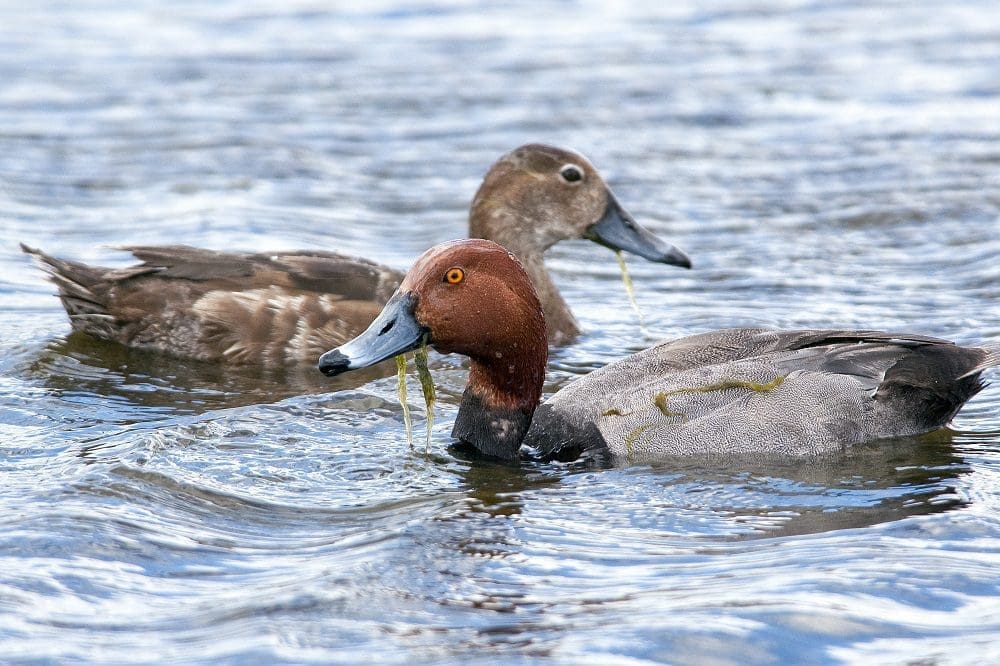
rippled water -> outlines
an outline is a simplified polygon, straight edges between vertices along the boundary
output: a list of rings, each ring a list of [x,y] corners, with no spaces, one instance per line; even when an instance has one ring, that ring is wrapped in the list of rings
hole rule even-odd
[[[229,371],[142,354],[73,336],[51,287],[17,249],[18,240],[88,262],[123,265],[128,259],[110,246],[175,242],[251,250],[317,247],[359,253],[404,268],[429,244],[465,234],[465,210],[482,174],[497,155],[531,139],[573,146],[590,155],[634,216],[690,253],[695,271],[630,261],[647,327],[627,308],[613,255],[588,243],[565,244],[550,252],[559,283],[588,333],[551,359],[547,391],[656,339],[732,325],[859,326],[917,331],[967,342],[1000,339],[1000,18],[986,0],[939,4],[894,2],[538,3],[240,3],[4,3],[0,8],[0,347],[0,661],[467,662],[641,663],[895,662],[982,663],[1000,660],[1000,382],[975,397],[949,430],[916,439],[858,447],[843,455],[788,463],[678,464],[593,469],[578,465],[498,465],[464,460],[447,447],[464,375],[458,358],[433,358],[441,398],[430,454],[407,448],[392,378],[327,380],[317,374]]]

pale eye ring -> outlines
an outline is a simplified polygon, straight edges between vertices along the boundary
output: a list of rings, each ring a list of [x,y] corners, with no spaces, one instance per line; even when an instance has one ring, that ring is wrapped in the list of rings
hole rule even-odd
[[[566,164],[560,170],[560,174],[565,181],[569,183],[576,183],[582,181],[584,176],[582,169],[574,164]]]

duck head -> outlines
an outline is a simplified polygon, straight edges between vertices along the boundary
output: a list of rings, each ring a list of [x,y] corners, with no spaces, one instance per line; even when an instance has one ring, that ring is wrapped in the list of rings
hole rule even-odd
[[[460,354],[470,357],[469,380],[452,434],[487,455],[508,459],[514,458],[540,399],[547,356],[545,324],[541,306],[527,275],[516,256],[493,241],[474,239],[442,243],[425,252],[408,272],[401,285],[369,328],[356,338],[322,355],[318,368],[329,376],[366,367],[428,343],[439,352]]]
[[[542,144],[527,144],[501,157],[486,175],[470,207],[470,236],[494,239],[523,259],[544,251],[560,240],[588,239],[612,249],[630,252],[651,261],[691,268],[691,262],[685,253],[638,224],[621,205],[594,166],[582,155],[574,151]]]

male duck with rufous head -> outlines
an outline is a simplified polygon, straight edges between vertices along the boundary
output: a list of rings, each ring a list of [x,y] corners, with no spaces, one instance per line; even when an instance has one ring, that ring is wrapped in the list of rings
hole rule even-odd
[[[799,456],[840,450],[847,446],[883,438],[921,434],[942,427],[983,387],[981,372],[1000,363],[1000,347],[962,347],[935,337],[866,330],[773,330],[757,328],[724,329],[663,342],[579,378],[540,404],[547,357],[545,317],[528,272],[510,251],[488,240],[461,240],[437,245],[421,255],[371,326],[358,337],[322,355],[318,369],[330,376],[365,367],[428,343],[439,351],[470,357],[468,381],[454,425],[452,436],[486,456],[509,460],[523,457],[568,460],[592,453],[628,460],[690,455]]]

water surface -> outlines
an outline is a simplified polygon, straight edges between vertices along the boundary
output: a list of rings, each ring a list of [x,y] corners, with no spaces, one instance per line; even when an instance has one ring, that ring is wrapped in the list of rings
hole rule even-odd
[[[553,352],[546,391],[657,339],[735,325],[884,328],[920,332],[968,343],[1000,339],[1000,18],[990,2],[933,5],[887,2],[674,3],[532,2],[218,3],[6,3],[0,10],[0,434],[0,659],[9,661],[457,663],[482,658],[501,663],[986,663],[1000,660],[1000,386],[987,387],[945,431],[802,461],[663,462],[601,469],[578,464],[503,466],[464,458],[448,446],[465,372],[458,358],[433,357],[440,398],[430,451],[407,448],[393,378],[326,379],[316,373],[225,370],[126,350],[73,335],[51,287],[16,247],[19,241],[87,262],[126,265],[115,245],[183,242],[222,249],[327,248],[369,256],[403,269],[430,244],[465,234],[466,209],[483,173],[499,154],[534,139],[574,146],[590,156],[634,216],[693,256],[692,272],[630,260],[645,329],[627,305],[613,255],[587,242],[562,244],[548,256],[564,294],[587,331],[575,345]]]

